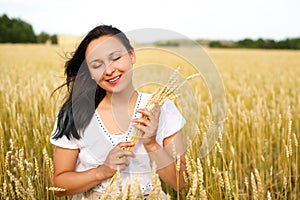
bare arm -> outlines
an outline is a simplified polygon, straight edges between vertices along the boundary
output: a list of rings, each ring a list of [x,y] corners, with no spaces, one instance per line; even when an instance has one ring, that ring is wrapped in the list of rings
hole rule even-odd
[[[53,180],[54,186],[61,188],[66,190],[64,191],[55,192],[55,194],[59,196],[70,195],[80,193],[86,191],[100,183],[102,181],[110,177],[113,171],[108,167],[104,165],[99,166],[99,167],[82,172],[75,172],[76,163],[79,151],[79,149],[67,149],[59,147],[56,147],[54,157],[54,171]]]
[[[183,172],[186,171],[185,158],[184,150],[182,142],[182,135],[181,131],[178,132],[166,138],[165,139],[163,143],[164,143],[164,147],[161,147],[158,143],[149,145],[148,147],[146,144],[145,148],[147,151],[151,160],[151,162],[153,162],[157,163],[158,170],[157,171],[158,174],[162,180],[176,190],[181,189],[185,187],[185,182],[183,176]],[[178,174],[179,178],[179,182],[177,184],[176,172],[176,164],[177,164],[174,158],[173,157],[173,143],[175,146],[175,150],[177,154],[181,155],[180,158],[180,170]],[[177,186],[179,183],[178,187]]]
[[[79,149],[69,149],[58,147],[56,147],[54,157],[54,171],[53,180],[54,186],[61,188],[66,190],[64,191],[57,191],[54,193],[58,196],[72,195],[84,192],[94,187],[104,180],[110,178],[115,174],[117,167],[121,170],[125,168],[129,163],[125,156],[135,157],[132,152],[122,150],[121,147],[125,147],[134,145],[128,142],[118,143],[118,145],[110,151],[103,165],[100,165],[96,168],[95,168],[81,172],[77,172],[75,171],[77,159],[79,153]],[[117,158],[123,158],[121,159],[115,159]]]

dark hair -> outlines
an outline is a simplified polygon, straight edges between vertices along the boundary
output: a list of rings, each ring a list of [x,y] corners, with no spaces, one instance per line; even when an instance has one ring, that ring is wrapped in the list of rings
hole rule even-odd
[[[134,50],[125,34],[118,29],[114,27],[106,25],[100,25],[91,30],[83,39],[69,60],[65,64],[65,72],[66,78],[65,82],[54,91],[54,92],[66,86],[68,91],[66,99],[59,112],[57,118],[57,126],[55,132],[51,138],[56,139],[61,138],[64,134],[69,140],[73,137],[77,139],[81,138],[81,133],[88,125],[98,105],[102,100],[107,92],[99,86],[91,78],[85,58],[85,54],[87,47],[91,41],[105,35],[110,35],[119,39],[128,51]]]

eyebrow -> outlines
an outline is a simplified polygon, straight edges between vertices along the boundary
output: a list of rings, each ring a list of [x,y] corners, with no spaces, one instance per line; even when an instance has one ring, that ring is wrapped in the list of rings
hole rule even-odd
[[[121,52],[120,53],[124,51],[121,50],[117,50],[112,52],[107,56],[111,56],[116,53],[117,53]],[[90,60],[89,64],[94,63],[92,62],[103,61],[100,59],[95,59],[91,61]]]

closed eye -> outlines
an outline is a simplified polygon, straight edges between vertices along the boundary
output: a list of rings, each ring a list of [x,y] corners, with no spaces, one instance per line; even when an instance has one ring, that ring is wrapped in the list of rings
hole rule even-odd
[[[118,60],[122,57],[120,56],[116,56],[118,57],[114,57],[113,60],[114,61]]]
[[[104,63],[93,63],[92,66],[92,68],[96,69],[104,65],[102,64]]]
[[[121,51],[114,51],[116,52],[112,52],[110,55],[110,59],[113,61],[116,61],[120,59],[123,55],[123,52]]]

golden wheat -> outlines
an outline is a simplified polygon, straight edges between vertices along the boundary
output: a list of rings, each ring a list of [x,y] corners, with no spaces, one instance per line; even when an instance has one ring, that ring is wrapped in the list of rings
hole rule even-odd
[[[296,199],[300,196],[299,177],[299,170],[300,104],[300,51],[225,49],[207,49],[208,53],[216,64],[224,82],[226,93],[227,106],[226,119],[222,135],[217,144],[206,158],[200,160],[202,169],[197,164],[198,149],[206,132],[211,115],[209,94],[206,88],[199,85],[199,81],[193,80],[189,83],[195,89],[195,95],[199,101],[199,132],[194,137],[186,156],[187,164],[187,172],[184,176],[188,186],[179,193],[181,199],[199,199],[203,198],[212,199],[265,199]],[[27,45],[0,45],[0,94],[0,153],[0,169],[2,173],[0,180],[0,199],[60,199],[54,196],[51,182],[53,147],[49,142],[49,137],[53,127],[55,116],[61,103],[62,96],[57,95],[50,97],[52,91],[63,82],[63,66],[64,60],[61,56],[66,51],[72,50],[73,46]],[[156,187],[152,194],[159,195],[162,188],[173,199],[177,199],[177,193],[163,183],[159,183],[156,176]],[[172,66],[185,66],[186,63],[173,59]],[[193,48],[180,47],[182,51],[193,53]],[[136,65],[140,65],[146,60],[151,58],[141,57]],[[124,186],[124,200],[130,191]],[[184,68],[183,73],[187,76],[195,72],[189,72]],[[161,59],[160,54],[153,55],[154,59]],[[203,186],[199,187],[200,181]]]

